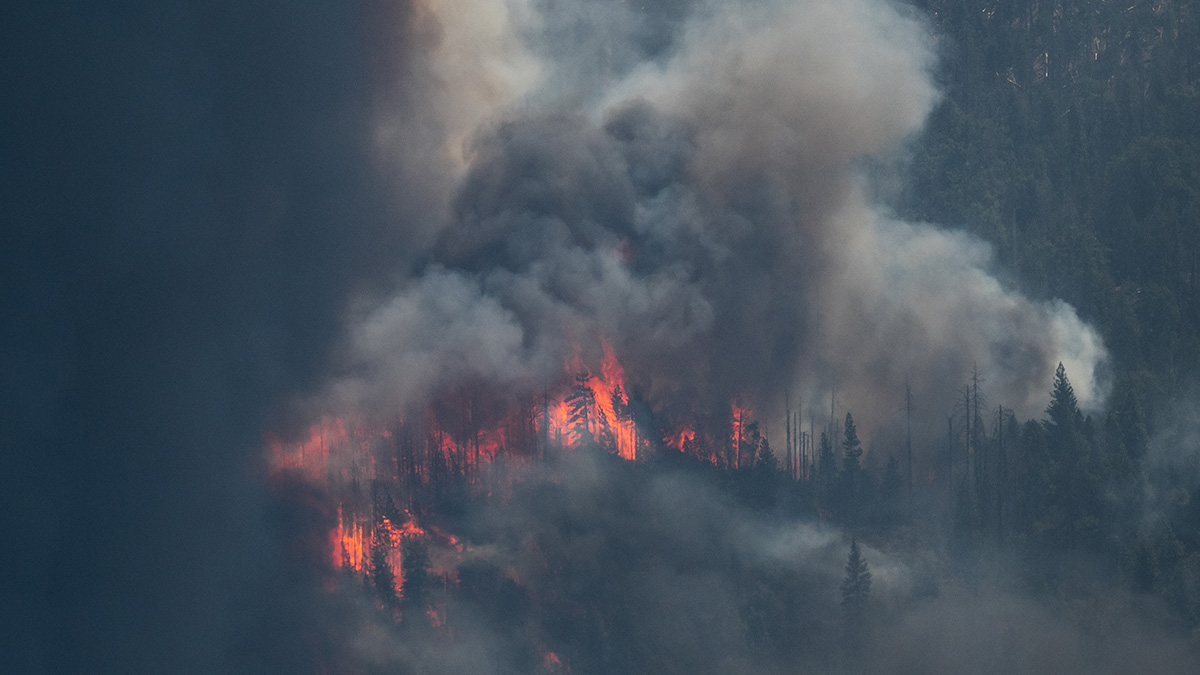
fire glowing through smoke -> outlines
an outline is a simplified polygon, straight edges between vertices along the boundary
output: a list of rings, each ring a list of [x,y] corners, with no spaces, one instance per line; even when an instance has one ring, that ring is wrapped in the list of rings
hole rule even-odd
[[[272,470],[316,483],[330,498],[329,564],[405,596],[405,576],[421,568],[451,584],[464,546],[436,527],[447,510],[479,495],[503,503],[527,469],[554,477],[564,455],[607,454],[629,463],[677,453],[730,470],[775,466],[794,479],[811,477],[824,399],[833,438],[837,404],[863,412],[859,424],[887,425],[879,416],[908,385],[930,402],[954,395],[954,376],[977,368],[1007,404],[1031,412],[1043,406],[1040,373],[1066,361],[1083,402],[1103,399],[1097,368],[1106,356],[1098,336],[1063,302],[1033,302],[996,280],[988,247],[965,234],[896,221],[872,203],[856,167],[860,157],[891,157],[920,127],[939,97],[928,74],[933,58],[922,24],[872,0],[699,4],[664,22],[663,50],[644,48],[637,3],[608,3],[613,15],[594,24],[594,55],[628,51],[625,60],[591,59],[573,43],[581,32],[525,2],[501,3],[515,14],[481,12],[472,1],[428,4],[446,31],[430,58],[433,90],[381,118],[380,144],[396,149],[399,175],[438,176],[408,194],[431,194],[412,241],[421,263],[392,291],[351,306],[336,373],[308,411],[332,411],[299,440],[268,439]],[[480,63],[509,63],[498,89],[479,81]],[[775,423],[778,459],[755,417]],[[446,625],[446,607],[426,607],[435,626]],[[544,50],[519,48],[545,29]],[[559,659],[547,650],[547,670]],[[561,41],[572,53],[553,54]]]
[[[580,436],[584,429],[594,442],[609,439],[617,455],[628,460],[638,460],[639,439],[629,408],[624,370],[609,343],[602,340],[604,356],[600,372],[595,375],[584,365],[577,351],[569,371],[574,374],[574,384],[555,401],[543,423],[549,437],[567,447],[576,447],[583,440]]]
[[[602,450],[628,461],[646,461],[654,448],[691,454],[715,465],[736,469],[753,464],[760,446],[752,411],[739,396],[731,400],[723,434],[709,434],[705,443],[693,424],[678,424],[670,431],[639,427],[628,390],[625,371],[609,341],[601,340],[603,357],[598,372],[586,366],[577,349],[570,363],[564,365],[561,381],[540,394],[530,393],[522,404],[500,403],[506,412],[490,424],[483,424],[478,402],[469,395],[453,399],[449,405],[430,405],[421,419],[409,420],[398,417],[383,429],[356,428],[345,419],[328,417],[311,426],[305,438],[289,442],[273,436],[267,439],[270,465],[274,473],[298,475],[322,487],[338,499],[336,524],[329,533],[331,567],[364,576],[379,571],[372,568],[386,564],[398,595],[404,592],[403,542],[414,538],[437,544],[438,550],[456,558],[464,551],[458,539],[433,527],[423,527],[410,509],[397,507],[393,496],[452,478],[461,478],[474,488],[487,491],[504,490],[504,478],[484,477],[498,458],[515,465],[545,458],[548,453],[578,451],[586,447]],[[445,561],[441,571],[451,575],[456,561]],[[363,496],[363,487],[370,485],[372,494]]]

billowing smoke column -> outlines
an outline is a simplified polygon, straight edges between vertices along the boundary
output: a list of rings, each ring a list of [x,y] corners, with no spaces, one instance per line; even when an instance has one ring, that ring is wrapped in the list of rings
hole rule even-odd
[[[345,373],[320,406],[364,413],[395,411],[467,381],[529,393],[555,382],[575,354],[594,368],[609,340],[630,376],[664,408],[726,405],[733,395],[747,394],[767,416],[780,412],[785,392],[819,410],[836,390],[838,403],[870,421],[873,410],[894,410],[908,381],[930,416],[949,406],[954,391],[976,370],[994,399],[1028,416],[1039,413],[1055,363],[1063,361],[1085,407],[1100,404],[1104,389],[1097,371],[1106,355],[1098,337],[1065,303],[1029,301],[991,275],[989,247],[965,234],[891,219],[871,202],[857,168],[864,159],[896,156],[936,103],[931,46],[922,23],[876,0],[779,2],[673,2],[647,9],[625,2],[477,3],[461,0],[430,5],[422,14],[433,26],[419,111],[402,118],[379,106],[379,152],[408,177],[425,171],[424,255],[416,273],[391,296],[363,300],[345,350]]]
[[[319,387],[348,294],[359,297],[337,377],[319,406],[387,414],[464,381],[529,392],[560,376],[576,354],[595,367],[606,340],[656,400],[725,404],[733,391],[776,402],[789,385],[808,401],[832,388],[860,413],[911,376],[919,392],[954,388],[976,362],[1008,406],[1040,396],[1055,358],[1064,359],[1082,400],[1096,402],[1099,344],[1066,307],[1027,302],[990,277],[982,244],[928,227],[890,222],[866,200],[853,168],[857,158],[894,151],[918,126],[936,97],[926,74],[931,58],[919,23],[878,2],[628,2],[621,0],[368,0],[362,3],[133,2],[118,3],[9,3],[4,14],[5,122],[0,240],[0,352],[0,451],[5,548],[3,673],[233,673],[372,672],[334,667],[358,641],[350,607],[325,592],[329,532],[345,525],[325,495],[285,477],[268,494],[258,468],[263,420],[279,398]],[[536,494],[508,513],[515,533],[574,504],[606,535],[636,523],[714,543],[718,554],[745,549],[743,538],[711,537],[712,512],[697,489],[689,530],[676,526],[680,503],[645,488],[623,493],[572,486],[547,510]],[[685,616],[704,616],[694,589],[712,589],[709,574],[674,587],[643,577]],[[432,672],[495,672],[486,652],[474,671],[448,665]]]

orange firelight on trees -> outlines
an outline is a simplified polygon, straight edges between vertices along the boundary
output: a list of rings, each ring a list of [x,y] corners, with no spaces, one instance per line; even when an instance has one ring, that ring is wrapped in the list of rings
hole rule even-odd
[[[340,418],[326,417],[310,427],[307,434],[292,442],[270,435],[266,440],[268,465],[273,473],[296,475],[325,488],[326,493],[338,499],[337,521],[328,534],[332,567],[366,575],[381,563],[381,554],[393,574],[399,592],[402,581],[401,543],[408,537],[427,537],[452,557],[464,554],[462,543],[432,527],[427,532],[407,509],[381,508],[380,498],[404,506],[410,486],[427,486],[441,480],[458,478],[482,493],[504,495],[511,468],[535,459],[550,448],[575,449],[587,438],[628,461],[639,461],[657,441],[640,437],[630,405],[626,372],[610,342],[600,339],[603,355],[597,372],[585,365],[579,351],[563,367],[562,379],[537,397],[531,396],[522,402],[489,399],[486,391],[463,388],[450,391],[420,412],[412,411],[379,429],[354,424]],[[701,432],[697,421],[676,420],[677,425],[665,440],[668,447],[722,466],[741,467],[754,460],[748,430],[754,412],[737,396],[731,400],[728,434],[724,439]],[[494,473],[487,469],[502,456],[514,460]],[[440,566],[452,573],[453,562]]]

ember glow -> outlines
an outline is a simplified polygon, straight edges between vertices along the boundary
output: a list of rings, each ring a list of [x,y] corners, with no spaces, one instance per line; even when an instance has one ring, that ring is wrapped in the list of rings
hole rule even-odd
[[[325,417],[303,437],[289,442],[271,434],[266,440],[268,460],[276,475],[298,475],[338,498],[336,526],[329,532],[331,566],[359,575],[370,575],[374,549],[383,549],[399,595],[403,593],[403,541],[416,538],[436,545],[436,557],[451,559],[434,566],[452,578],[454,561],[461,559],[465,547],[455,535],[420,525],[415,514],[396,504],[412,502],[411,490],[431,490],[438,481],[459,478],[478,491],[503,493],[515,466],[544,459],[549,454],[598,448],[629,462],[646,461],[657,448],[690,454],[715,465],[735,469],[752,464],[755,447],[749,430],[757,430],[752,409],[739,396],[731,400],[726,417],[717,423],[728,432],[711,436],[707,442],[697,440],[694,420],[674,420],[674,430],[666,434],[652,428],[638,429],[625,370],[610,342],[602,339],[603,357],[598,369],[588,369],[577,350],[554,387],[513,400],[484,405],[473,392],[455,391],[427,407],[423,414],[409,418],[398,416],[383,428],[357,427],[342,418]],[[489,420],[484,408],[504,410],[498,418]],[[367,485],[375,495],[367,500],[361,495]]]

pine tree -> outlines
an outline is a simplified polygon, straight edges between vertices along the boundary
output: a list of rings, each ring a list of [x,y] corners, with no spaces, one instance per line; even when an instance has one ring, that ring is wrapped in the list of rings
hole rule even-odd
[[[395,576],[388,559],[390,544],[386,537],[379,537],[371,546],[370,555],[369,579],[374,590],[385,610],[393,611],[400,606],[395,587]]]
[[[430,564],[428,550],[424,542],[416,537],[409,537],[404,539],[402,546],[402,560],[401,564],[403,580],[402,586],[403,602],[406,621],[424,615],[430,578]]]
[[[863,486],[863,474],[860,459],[863,451],[857,435],[856,427],[851,414],[847,411],[842,444],[844,452],[842,470],[842,487],[840,500],[851,523],[856,523],[861,509]]]
[[[1106,503],[1103,491],[1103,464],[1090,419],[1083,416],[1063,365],[1059,364],[1055,374],[1050,404],[1045,411],[1049,418],[1023,434],[1023,452],[1029,475],[1027,493],[1027,516],[1034,531],[1043,544],[1053,548],[1094,547],[1102,545],[1101,523],[1105,521]]]
[[[821,434],[816,473],[818,503],[821,508],[826,509],[833,507],[838,473],[837,461],[833,451],[832,445],[827,434],[823,432]]]
[[[590,371],[584,370],[576,378],[565,400],[568,410],[568,419],[575,443],[581,447],[599,447],[611,452],[617,452],[617,443],[606,413],[597,401],[595,392],[592,387]]]
[[[779,470],[779,466],[778,461],[766,438],[762,438],[756,453],[755,467],[760,470],[772,474]]]
[[[568,395],[565,400],[569,413],[568,421],[577,442],[587,439],[592,439],[591,426],[590,421],[595,404],[594,393],[590,386],[590,373],[584,371],[577,375]]]
[[[1052,424],[1061,429],[1075,431],[1082,422],[1082,415],[1079,409],[1077,399],[1072,386],[1067,378],[1063,364],[1060,362],[1056,369],[1051,397],[1051,402],[1046,410]]]
[[[862,645],[865,629],[866,611],[871,589],[871,575],[867,562],[862,557],[856,539],[853,537],[845,568],[846,573],[841,585],[841,606],[843,610],[845,645],[851,653],[857,652]]]
[[[841,586],[841,592],[842,598],[841,605],[847,612],[860,613],[865,609],[870,594],[872,576],[869,570],[869,565],[861,555],[861,551],[857,544],[856,538],[853,537],[845,568],[846,574]]]

